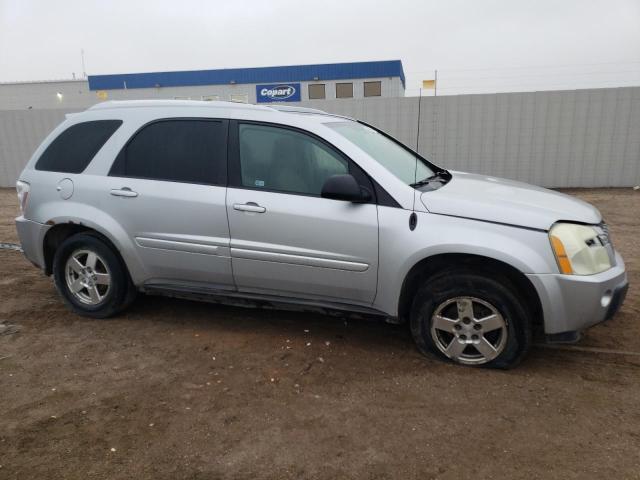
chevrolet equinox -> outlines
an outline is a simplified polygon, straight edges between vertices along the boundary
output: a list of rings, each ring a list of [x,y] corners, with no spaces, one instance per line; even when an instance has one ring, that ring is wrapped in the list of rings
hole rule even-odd
[[[53,278],[62,300],[77,314],[98,318],[111,317],[130,305],[138,291],[226,303],[281,306],[378,316],[394,323],[407,322],[419,350],[462,364],[506,368],[519,363],[531,343],[533,328],[541,331],[549,342],[575,342],[586,328],[613,317],[624,299],[628,283],[622,258],[612,247],[607,226],[596,208],[571,196],[514,181],[448,170],[435,165],[380,130],[359,121],[301,107],[270,107],[218,102],[174,101],[103,102],[81,113],[71,114],[40,144],[16,183],[22,215],[15,220],[26,258]]]

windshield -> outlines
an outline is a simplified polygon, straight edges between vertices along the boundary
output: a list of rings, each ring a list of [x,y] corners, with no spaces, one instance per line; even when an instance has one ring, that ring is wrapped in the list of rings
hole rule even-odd
[[[334,130],[368,154],[403,182],[410,185],[417,181],[434,175],[434,170],[422,159],[396,142],[366,125],[352,121],[332,122],[324,124]]]

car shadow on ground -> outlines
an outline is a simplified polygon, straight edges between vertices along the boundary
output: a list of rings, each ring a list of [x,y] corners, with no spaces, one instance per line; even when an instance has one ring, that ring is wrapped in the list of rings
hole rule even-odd
[[[392,324],[385,322],[382,318],[345,315],[331,315],[313,312],[284,310],[273,308],[235,306],[151,295],[140,294],[128,311],[117,318],[129,321],[151,323],[164,326],[167,331],[206,334],[219,338],[227,334],[249,336],[264,346],[286,341],[308,344],[326,342],[376,357],[394,357],[405,364],[408,359],[420,370],[426,367],[431,368],[451,367],[463,374],[476,375],[480,372],[497,372],[493,369],[460,366],[434,356],[426,357],[417,350],[407,324]],[[548,369],[550,363],[565,364],[570,363],[579,368],[580,364],[588,364],[603,360],[587,352],[545,348],[541,343],[542,336],[538,335],[525,360],[514,369],[499,371],[511,375],[528,375],[538,370]]]

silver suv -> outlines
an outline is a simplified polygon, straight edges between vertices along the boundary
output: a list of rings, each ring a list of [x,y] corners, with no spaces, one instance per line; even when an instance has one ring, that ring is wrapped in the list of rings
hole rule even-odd
[[[103,103],[68,118],[47,137],[31,158],[16,185],[23,215],[15,220],[26,258],[53,278],[63,301],[78,314],[99,318],[115,315],[130,304],[138,291],[243,305],[247,303],[379,316],[393,323],[407,322],[419,349],[459,363],[504,368],[515,365],[528,350],[535,327],[551,342],[577,341],[582,330],[612,317],[622,303],[628,285],[623,260],[613,248],[601,214],[591,205],[559,193],[513,181],[446,170],[435,165],[376,128],[354,120],[305,108],[265,107],[220,102],[132,101]]]

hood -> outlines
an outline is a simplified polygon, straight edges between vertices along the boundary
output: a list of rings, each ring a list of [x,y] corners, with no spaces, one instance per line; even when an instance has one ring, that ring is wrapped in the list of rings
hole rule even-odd
[[[562,220],[593,224],[599,224],[602,219],[598,210],[590,204],[565,194],[520,182],[487,176],[451,171],[452,179],[439,189],[422,193],[421,198],[422,202],[429,212],[508,224],[532,228],[547,230],[556,222]]]

